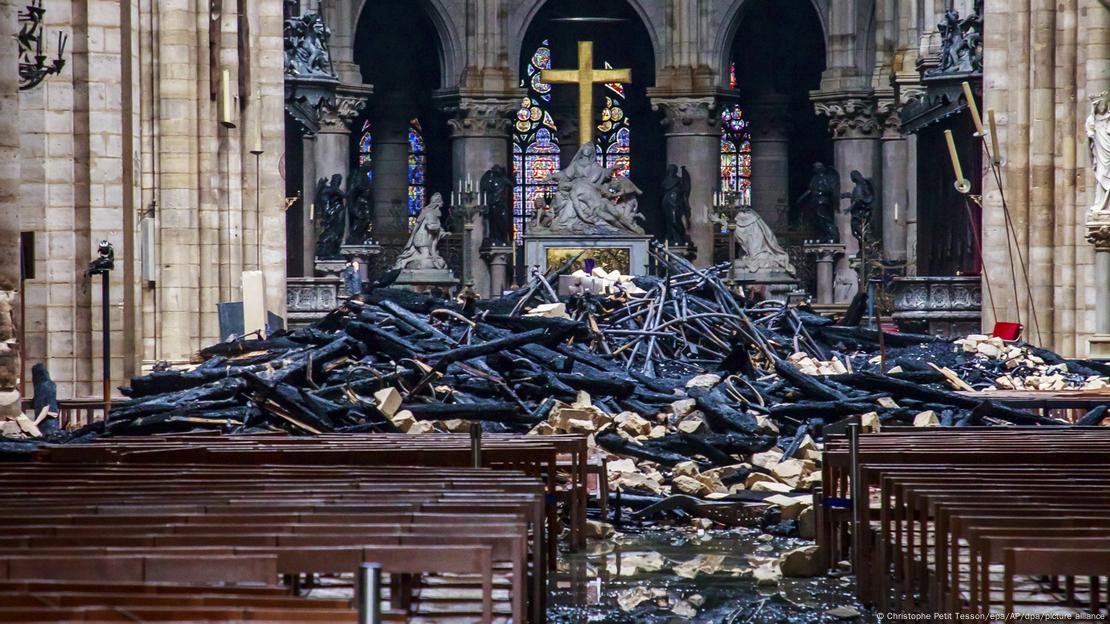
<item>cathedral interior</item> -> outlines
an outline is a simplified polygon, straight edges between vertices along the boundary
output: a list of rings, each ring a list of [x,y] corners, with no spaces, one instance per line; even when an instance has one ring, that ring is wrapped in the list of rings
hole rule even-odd
[[[1105,615],[1110,538],[1099,496],[1088,532],[997,537],[942,518],[941,501],[919,504],[909,493],[949,463],[955,484],[985,470],[999,492],[1021,491],[1020,479],[1071,492],[1058,462],[1097,492],[1110,474],[1103,424],[1110,388],[1110,3],[1091,0],[3,0],[0,60],[0,454],[0,481],[15,492],[11,534],[0,534],[0,620],[17,621],[230,621],[875,622],[898,615]],[[65,528],[114,505],[152,519],[132,533],[105,520],[106,533]],[[258,526],[236,541],[235,512]],[[914,553],[912,513],[921,509],[921,547]],[[982,559],[983,573],[961,568],[961,554]],[[139,463],[165,490],[141,483]]]

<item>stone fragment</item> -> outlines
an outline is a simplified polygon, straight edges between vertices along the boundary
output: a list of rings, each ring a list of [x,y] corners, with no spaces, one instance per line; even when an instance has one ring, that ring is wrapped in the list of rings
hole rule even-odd
[[[678,423],[677,428],[680,431],[684,433],[691,434],[695,433],[703,429],[704,425],[704,420],[700,417],[694,416],[690,416]]]
[[[804,539],[815,539],[816,535],[816,515],[813,506],[803,508],[797,517],[797,525],[800,537]]]
[[[782,572],[776,564],[772,563],[766,563],[757,567],[753,571],[753,577],[756,581],[757,585],[762,587],[773,586],[778,584],[782,577]]]
[[[777,494],[764,499],[764,502],[769,504],[776,505],[781,507],[781,517],[782,521],[794,519],[807,507],[812,507],[812,495],[789,496],[782,494]]]
[[[850,606],[843,606],[830,609],[825,611],[825,614],[837,619],[844,620],[849,620],[858,618],[861,614],[859,610]]]
[[[588,539],[606,539],[610,537],[614,534],[614,527],[609,523],[592,520],[587,520],[587,525],[586,534]]]
[[[684,461],[675,465],[672,471],[675,476],[680,476],[695,477],[700,474],[700,470],[696,462],[692,461]]]
[[[936,427],[940,425],[939,419],[933,410],[926,410],[916,415],[913,422],[913,426],[922,428],[927,427]]]
[[[820,547],[816,545],[808,545],[790,550],[783,554],[780,568],[784,577],[809,578],[821,574],[820,556]]]
[[[408,410],[402,410],[395,413],[390,419],[393,424],[402,432],[408,432],[411,427],[417,422],[412,412]]]
[[[701,482],[689,476],[681,475],[676,477],[672,481],[672,486],[676,489],[683,493],[695,496],[701,496],[710,492],[708,488]]]
[[[377,409],[387,417],[391,417],[396,414],[402,402],[402,397],[396,388],[388,387],[380,390],[374,393],[374,397]]]
[[[562,318],[569,319],[570,317],[567,313],[565,303],[549,303],[536,306],[529,311],[525,316],[534,316],[550,318]]]
[[[687,382],[686,387],[687,389],[694,388],[702,388],[709,389],[720,383],[721,377],[715,374],[708,373],[695,376]]]
[[[774,492],[782,494],[788,494],[794,491],[793,487],[784,483],[773,481],[761,481],[754,483],[751,487],[747,488],[754,492]]]

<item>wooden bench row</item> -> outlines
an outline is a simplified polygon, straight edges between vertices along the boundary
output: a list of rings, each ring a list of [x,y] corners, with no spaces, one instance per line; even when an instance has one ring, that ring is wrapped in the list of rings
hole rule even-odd
[[[988,614],[1061,610],[1074,613],[1081,606],[1095,616],[1105,613],[1106,593],[1101,582],[1110,572],[1110,429],[986,428],[980,429],[906,430],[827,439],[819,539],[833,558],[850,551],[860,599],[886,610]],[[1040,584],[1040,577],[1051,578],[1047,586]],[[1058,577],[1065,578],[1060,591]]]
[[[470,468],[416,468],[409,466],[328,465],[322,460],[300,465],[133,464],[43,463],[0,465],[0,486],[13,504],[0,507],[0,558],[9,564],[0,579],[64,578],[75,581],[211,581],[201,573],[231,561],[264,562],[271,567],[261,574],[272,583],[281,575],[350,573],[362,563],[379,563],[392,578],[391,604],[397,609],[412,610],[417,576],[435,573],[468,575],[480,579],[481,607],[472,621],[494,621],[494,585],[508,587],[509,603],[506,614],[515,622],[543,621],[546,573],[545,523],[548,492],[543,483],[522,473]],[[101,618],[100,606],[88,602],[77,607]],[[160,576],[143,576],[134,566],[164,571]],[[239,576],[218,582],[241,582]]]
[[[473,458],[470,436],[465,434],[328,434],[307,438],[280,434],[224,435],[208,432],[173,434],[144,437],[116,437],[99,440],[91,444],[45,446],[40,453],[40,458],[50,462],[111,463],[269,464],[370,466],[409,465],[462,468],[472,466]],[[564,502],[570,522],[570,547],[578,549],[585,547],[589,476],[591,472],[602,474],[604,470],[591,469],[585,437],[578,435],[527,436],[504,434],[485,434],[480,441],[482,466],[510,470],[544,477],[550,500]],[[560,532],[556,507],[551,505],[548,523],[550,557],[554,555],[555,539]]]
[[[378,563],[391,577],[390,599],[394,615],[417,611],[421,577],[459,575],[453,583],[476,590],[482,601],[477,611],[451,610],[466,621],[544,621],[546,573],[557,534],[553,511],[557,500],[566,502],[575,539],[584,538],[587,473],[585,441],[582,436],[487,436],[482,445],[482,464],[498,470],[474,469],[468,435],[351,435],[299,439],[283,435],[228,436],[187,434],[46,447],[33,463],[0,465],[0,486],[11,503],[0,507],[0,559],[17,565],[0,576],[12,582],[50,575],[77,584],[106,580],[91,571],[106,566],[120,573],[106,581],[153,583],[194,578],[185,565],[213,570],[206,562],[266,562],[268,580],[351,572],[362,563]],[[72,598],[82,604],[41,606],[55,615],[86,621],[120,610],[118,593],[112,593],[112,604],[100,604],[91,597]],[[250,610],[248,603],[199,605],[209,610]],[[134,561],[166,573],[161,576],[136,575]],[[142,603],[149,621],[163,621],[157,604]],[[260,608],[244,620],[257,621],[275,613]],[[508,601],[494,606],[495,587]],[[318,614],[293,613],[307,622]],[[333,619],[347,621],[350,611]]]

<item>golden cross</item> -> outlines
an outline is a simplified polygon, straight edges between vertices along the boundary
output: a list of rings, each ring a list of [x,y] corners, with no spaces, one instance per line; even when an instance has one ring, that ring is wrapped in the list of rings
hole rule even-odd
[[[589,41],[579,41],[578,46],[578,68],[574,70],[545,69],[541,71],[541,81],[551,84],[577,84],[579,91],[579,124],[580,144],[592,144],[594,131],[593,98],[593,85],[611,83],[631,83],[631,69],[595,69],[593,61],[593,44]]]

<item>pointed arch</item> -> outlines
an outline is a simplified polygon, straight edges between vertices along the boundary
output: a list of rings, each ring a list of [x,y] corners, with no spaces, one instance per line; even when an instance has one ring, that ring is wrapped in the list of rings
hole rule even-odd
[[[457,82],[464,64],[462,56],[464,47],[460,40],[460,31],[452,16],[451,12],[446,6],[444,0],[417,0],[414,4],[420,8],[429,19],[439,40],[440,45],[436,50],[440,69],[440,88],[452,87]],[[355,42],[362,15],[368,3],[381,0],[346,0],[354,3],[354,18],[349,26],[351,41]]]
[[[721,4],[725,4],[725,8],[716,21],[719,26],[714,41],[713,47],[717,61],[716,67],[723,68],[730,68],[732,47],[741,23],[754,0],[727,0]],[[831,0],[809,0],[813,7],[821,27],[822,40],[827,54],[829,39],[829,21],[831,6]],[[719,86],[728,88],[730,76],[728,71],[721,70],[719,78]]]

